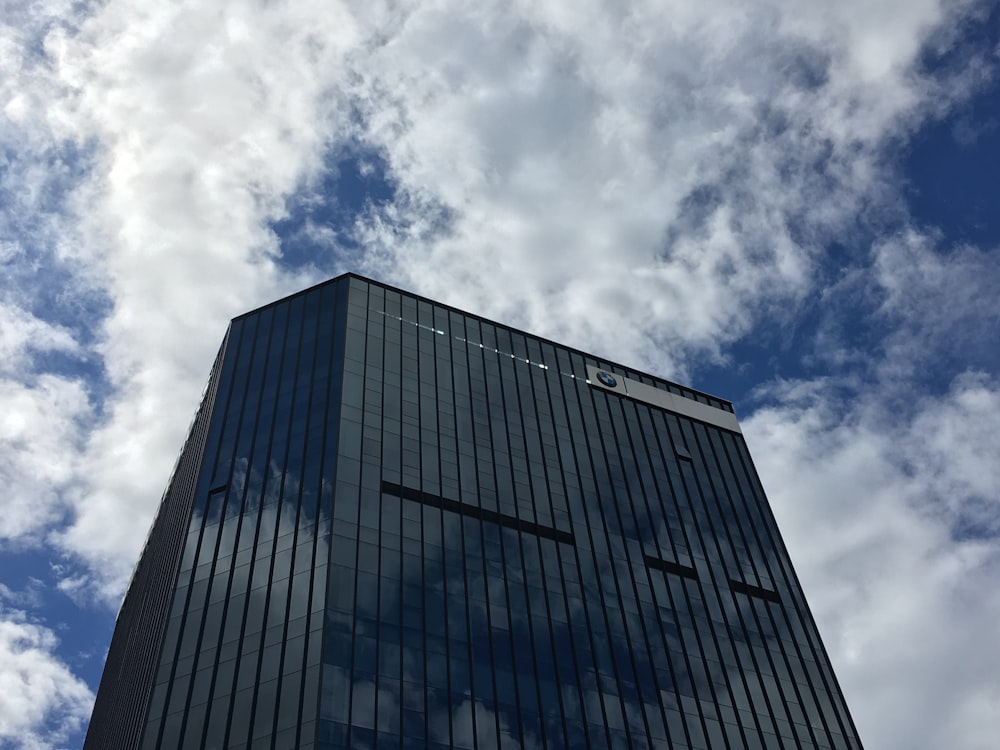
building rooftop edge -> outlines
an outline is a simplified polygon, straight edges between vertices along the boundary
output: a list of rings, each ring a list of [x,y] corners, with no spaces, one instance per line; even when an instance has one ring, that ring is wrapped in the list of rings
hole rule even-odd
[[[464,315],[468,315],[487,323],[529,335],[543,342],[569,350],[579,354],[597,359],[624,370],[628,370],[725,403],[733,408],[733,401],[637,368],[542,336],[532,332],[516,328],[511,325],[454,306],[352,271],[348,271],[335,276],[235,316],[231,319],[230,323],[260,312],[270,307],[278,305],[344,279],[351,278],[378,285],[385,289],[407,295],[418,300],[433,304]]]

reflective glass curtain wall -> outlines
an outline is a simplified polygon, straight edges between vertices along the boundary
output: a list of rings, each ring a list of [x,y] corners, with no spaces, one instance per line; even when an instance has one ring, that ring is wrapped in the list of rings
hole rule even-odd
[[[786,748],[861,749],[859,740],[728,403],[350,274],[236,319],[229,332],[210,424],[140,745],[145,750],[182,747],[287,748],[657,747],[724,750]]]

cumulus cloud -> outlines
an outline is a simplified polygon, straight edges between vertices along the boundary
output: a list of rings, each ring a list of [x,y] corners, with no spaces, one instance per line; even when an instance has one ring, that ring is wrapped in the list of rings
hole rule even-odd
[[[849,699],[854,698],[854,713],[862,737],[871,747],[988,749],[996,739],[978,728],[990,726],[1000,704],[1000,689],[991,666],[1000,656],[994,635],[1000,604],[993,582],[1000,571],[1000,530],[997,526],[1000,468],[992,436],[1000,426],[1000,384],[982,375],[968,374],[956,378],[945,396],[922,399],[902,422],[895,420],[873,394],[855,393],[854,407],[843,411],[843,394],[830,382],[787,383],[769,393],[779,404],[759,410],[744,422],[744,430],[786,541]]]
[[[79,353],[80,347],[70,331],[61,326],[50,324],[20,308],[12,305],[0,303],[0,374],[18,373],[29,365],[33,354],[49,352],[58,352],[73,354]]]
[[[84,428],[90,416],[90,404],[81,382],[45,374],[28,385],[9,378],[0,378],[0,401],[4,406],[0,419],[0,481],[4,488],[3,512],[0,516],[0,537],[23,544],[35,539],[53,522],[62,519],[67,510],[63,493],[78,478],[78,458],[84,438]]]
[[[66,496],[76,514],[72,525],[56,536],[62,546],[88,561],[109,593],[119,591],[132,564],[229,317],[313,280],[316,276],[285,274],[275,264],[280,249],[266,222],[282,215],[283,198],[303,175],[316,167],[338,107],[333,87],[341,56],[353,39],[353,20],[337,8],[237,2],[208,6],[197,4],[153,6],[113,3],[101,5],[76,28],[54,28],[43,42],[61,94],[49,102],[48,123],[58,137],[97,144],[93,171],[73,192],[71,208],[80,223],[82,241],[67,253],[70,260],[93,270],[114,306],[101,321],[96,349],[111,385],[100,425],[90,433],[80,461],[87,468],[77,489]]]
[[[927,30],[947,21],[935,2],[831,10],[793,4],[619,7],[593,1],[568,13],[553,5],[348,4],[316,7],[235,1],[212,5],[139,6],[107,2],[63,24],[52,21],[68,9],[46,5],[6,39],[5,53],[23,73],[19,89],[6,92],[8,122],[31,122],[38,155],[71,143],[88,150],[86,167],[64,201],[76,242],[57,251],[111,302],[92,338],[109,387],[100,422],[83,451],[84,480],[69,498],[75,523],[56,538],[120,586],[183,434],[188,415],[176,405],[194,402],[228,317],[314,279],[338,261],[320,256],[297,272],[286,269],[270,223],[282,217],[287,196],[318,179],[325,152],[356,141],[382,154],[396,199],[358,216],[353,236],[364,245],[361,268],[429,294],[665,373],[685,376],[698,356],[721,362],[725,346],[761,320],[787,316],[812,288],[824,241],[849,225],[865,203],[887,201],[876,150],[895,126],[929,108],[931,84],[911,69]],[[892,33],[873,38],[868,18],[876,12],[893,16]],[[95,528],[122,531],[96,546]]]
[[[784,384],[772,392],[783,403],[760,410],[746,425],[757,458],[869,743],[909,749],[965,725],[964,747],[984,747],[997,685],[968,657],[945,659],[963,641],[986,637],[996,601],[975,595],[995,566],[997,382],[967,368],[966,351],[988,352],[997,279],[991,256],[980,248],[948,248],[933,233],[911,228],[887,152],[994,75],[989,50],[974,50],[932,74],[924,56],[949,52],[977,4],[938,1],[569,3],[340,2],[335,4],[248,1],[20,5],[0,21],[0,274],[18,292],[0,298],[0,473],[9,492],[0,534],[21,545],[48,539],[84,564],[60,569],[63,590],[116,600],[137,553],[229,318],[349,264],[419,292],[681,380],[709,363],[726,363],[730,344],[793,323],[818,292],[825,302],[860,309],[879,324],[860,347],[849,330],[823,330],[814,361],[833,372],[827,378]],[[393,189],[391,199],[365,203],[344,227],[307,226],[323,249],[291,264],[274,229],[300,196],[319,194],[332,154],[363,150]],[[38,653],[52,653],[42,626],[8,619],[12,643],[37,643]],[[893,402],[910,389],[910,407],[896,416],[864,388]],[[992,371],[996,355],[972,354],[974,370]],[[930,362],[943,362],[937,382],[920,377]],[[935,684],[949,685],[946,699],[931,701]]]
[[[767,314],[788,314],[813,286],[825,243],[854,233],[858,215],[896,200],[878,157],[884,141],[960,92],[913,73],[924,30],[944,21],[937,3],[885,4],[851,3],[831,9],[799,4],[640,4],[629,9],[593,2],[566,12],[551,3],[509,10],[505,3],[456,8],[426,3],[414,8],[387,42],[369,51],[354,94],[368,124],[368,137],[385,149],[401,193],[410,199],[385,208],[364,227],[370,267],[409,286],[568,341],[602,349],[669,373],[684,374],[693,355],[713,356]],[[448,220],[432,232],[420,219],[430,206],[443,206]],[[878,21],[892,18],[891,33]]]
[[[0,607],[0,746],[14,750],[38,750],[60,747],[74,731],[78,731],[89,716],[94,697],[84,681],[77,677],[54,653],[58,640],[50,629],[31,620],[23,611]]]
[[[996,290],[1000,288],[1000,270],[994,252],[966,245],[948,247],[937,237],[912,230],[879,244],[875,249],[873,276],[881,292],[880,314],[898,322],[887,343],[889,353],[887,364],[893,367],[893,375],[899,377],[903,368],[953,368],[956,361],[968,366],[998,368],[1000,356],[995,345],[995,332],[1000,326],[1000,311],[995,303]]]

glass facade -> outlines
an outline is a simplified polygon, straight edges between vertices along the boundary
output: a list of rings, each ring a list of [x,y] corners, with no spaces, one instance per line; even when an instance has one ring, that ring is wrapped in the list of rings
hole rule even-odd
[[[192,435],[200,430],[186,492],[168,490],[163,505],[181,507],[175,543],[159,543],[155,524],[143,560],[159,545],[160,568],[169,571],[169,593],[140,626],[126,619],[147,587],[140,566],[122,608],[86,748],[494,748],[861,749],[861,745],[728,403],[353,275],[347,275],[233,320]],[[120,709],[113,696],[136,642],[149,645],[132,678],[139,708]]]

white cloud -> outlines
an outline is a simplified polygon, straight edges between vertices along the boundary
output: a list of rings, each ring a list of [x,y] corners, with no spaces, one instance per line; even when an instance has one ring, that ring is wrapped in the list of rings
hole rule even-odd
[[[851,222],[864,200],[881,200],[885,187],[874,152],[896,120],[927,107],[927,85],[909,71],[922,37],[944,17],[933,2],[824,11],[799,5],[647,4],[623,11],[615,4],[590,3],[568,12],[556,5],[340,5],[256,4],[235,0],[218,4],[144,5],[110,2],[68,26],[51,23],[63,10],[43,7],[31,34],[8,34],[5,54],[25,75],[6,98],[9,122],[28,123],[38,153],[66,139],[91,147],[90,172],[72,195],[76,243],[58,248],[60,262],[73,264],[114,303],[99,330],[97,350],[113,391],[83,454],[78,489],[67,498],[77,515],[58,540],[120,586],[130,566],[228,317],[315,278],[313,269],[290,275],[274,263],[280,250],[266,222],[281,216],[286,195],[317,175],[327,146],[356,137],[385,152],[399,200],[359,222],[367,269],[437,297],[670,374],[685,374],[694,355],[719,359],[724,344],[745,334],[762,315],[787,315],[810,289],[822,240]],[[870,19],[876,12],[894,22],[872,55]]]
[[[18,307],[0,302],[0,374],[20,373],[30,362],[32,353],[59,352],[70,354],[78,354],[81,348],[70,331],[61,326],[50,324]]]
[[[996,290],[1000,288],[1000,270],[993,253],[972,246],[942,247],[945,243],[939,238],[910,231],[879,244],[874,250],[873,280],[878,284],[882,301],[880,311],[884,317],[898,321],[898,326],[887,342],[888,353],[887,364],[897,378],[905,368],[938,368],[943,357],[964,362],[969,366],[997,366],[1000,362],[995,344],[995,332],[1000,326],[1000,311],[995,303]]]
[[[365,247],[362,268],[418,291],[588,349],[682,378],[761,325],[786,324],[825,282],[818,269],[859,276],[858,291],[899,334],[886,337],[880,388],[897,376],[905,390],[924,350],[939,351],[955,338],[981,349],[996,315],[989,302],[995,273],[985,253],[962,247],[943,260],[937,245],[911,235],[857,247],[858,223],[886,208],[904,214],[884,147],[953,105],[991,73],[982,60],[968,59],[943,81],[922,76],[915,63],[926,40],[946,49],[967,6],[924,0],[819,2],[462,3],[108,2],[91,6],[31,3],[0,24],[0,136],[17,159],[0,177],[3,195],[16,196],[0,241],[4,278],[27,286],[3,313],[0,358],[11,374],[0,386],[5,405],[0,470],[9,492],[0,534],[32,544],[68,511],[74,520],[48,537],[81,558],[91,571],[67,571],[62,589],[78,594],[90,585],[114,600],[133,563],[229,317],[306,284],[344,259],[317,257],[302,270],[288,271],[268,222],[281,217],[289,194],[320,181],[324,154],[355,140],[385,155],[397,200],[358,218],[355,230]],[[789,541],[823,539],[793,549],[870,744],[910,749],[961,724],[962,750],[985,746],[997,685],[959,644],[987,637],[998,605],[978,592],[996,565],[990,522],[998,482],[989,448],[997,408],[996,383],[967,373],[944,395],[921,397],[901,425],[867,399],[843,416],[823,383],[798,388],[814,395],[751,418],[746,428],[770,488],[799,488],[774,496]],[[53,322],[24,301],[51,285],[50,266],[67,274],[66,296],[102,294],[110,303],[103,319]],[[89,385],[59,374],[25,375],[46,351],[103,363],[109,396],[91,405]],[[836,367],[867,357],[846,341]],[[971,284],[977,298],[959,308],[949,302]],[[851,250],[842,260],[826,249],[833,238]]]
[[[147,5],[114,2],[102,5],[76,30],[53,29],[44,42],[64,94],[49,103],[49,123],[59,136],[97,143],[95,171],[74,195],[84,241],[70,251],[72,260],[93,270],[115,307],[102,322],[98,350],[114,391],[104,406],[105,421],[89,435],[78,489],[66,496],[76,511],[72,526],[57,536],[63,547],[84,557],[111,591],[119,591],[132,565],[229,317],[303,285],[312,276],[285,274],[275,266],[276,242],[266,223],[282,214],[284,197],[304,174],[316,169],[339,110],[332,86],[338,79],[341,57],[353,40],[353,20],[335,6],[248,3]]]
[[[43,582],[39,579],[34,577],[29,577],[26,587],[21,590],[15,590],[0,582],[0,607],[7,605],[12,606],[20,610],[37,609],[42,605],[43,599],[42,593],[45,587]]]
[[[368,50],[354,93],[368,122],[369,137],[385,149],[406,202],[396,202],[370,223],[362,237],[373,250],[368,267],[435,297],[669,373],[684,373],[693,354],[716,356],[723,345],[745,334],[764,312],[790,314],[815,282],[814,271],[825,241],[853,233],[859,212],[896,199],[878,156],[885,139],[955,96],[912,72],[922,38],[944,17],[937,3],[759,4],[726,3],[613,5],[593,2],[567,9],[555,4],[461,6],[419,4],[381,45]],[[441,232],[427,231],[427,206],[444,206],[449,220]]]
[[[25,542],[31,537],[37,538],[47,525],[62,518],[67,509],[61,493],[78,478],[78,458],[82,445],[85,425],[91,416],[87,397],[81,382],[46,374],[27,384],[8,378],[0,378],[0,401],[4,406],[0,419],[0,482],[4,489],[3,511],[0,515],[0,538]]]
[[[50,750],[62,746],[73,732],[77,732],[89,716],[94,697],[89,688],[54,653],[58,641],[50,629],[32,621],[22,611],[0,609],[0,747],[16,750]]]
[[[878,402],[878,394],[856,394],[855,406],[843,414],[832,383],[792,384],[771,395],[782,397],[783,404],[760,410],[742,423],[758,469],[865,743],[871,747],[987,750],[1000,730],[1000,688],[993,667],[1000,659],[1000,649],[994,637],[1000,602],[993,582],[1000,571],[1000,530],[996,526],[1000,465],[992,436],[1000,427],[1000,383],[970,373],[955,380],[948,394],[915,403],[914,412],[898,424]]]

